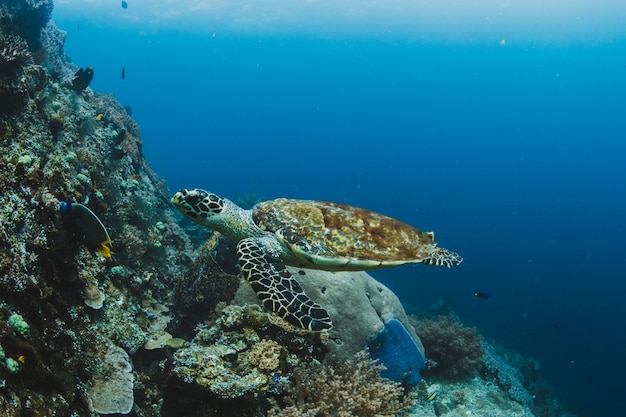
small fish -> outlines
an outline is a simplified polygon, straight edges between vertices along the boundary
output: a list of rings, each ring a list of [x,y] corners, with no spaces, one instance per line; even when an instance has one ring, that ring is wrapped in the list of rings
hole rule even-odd
[[[121,78],[124,79],[125,77],[125,68],[126,67],[122,66],[121,74]]]
[[[430,393],[426,399],[426,401],[431,402],[429,401],[433,401],[436,398],[437,394],[437,392],[432,392],[431,395]]]
[[[103,117],[103,115],[104,114],[100,113],[96,116],[96,120],[98,121],[101,121]]]
[[[129,6],[128,5],[126,1],[124,0],[122,0],[121,3],[121,7],[125,9]]]
[[[276,391],[278,387],[282,380],[280,370],[276,370],[272,375],[268,383],[268,389],[272,392]]]
[[[272,375],[270,379],[270,382],[274,382],[274,383],[279,380],[281,376],[281,372],[278,370],[276,370]]]
[[[479,298],[489,300],[492,298],[490,294],[481,292],[475,292],[474,295],[475,296]]]

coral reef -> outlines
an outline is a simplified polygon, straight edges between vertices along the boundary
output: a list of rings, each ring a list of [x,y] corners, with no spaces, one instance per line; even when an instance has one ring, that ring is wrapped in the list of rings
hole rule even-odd
[[[573,416],[563,409],[541,375],[541,367],[534,359],[510,352],[506,352],[481,338],[475,328],[462,327],[460,319],[450,305],[438,301],[426,314],[411,308],[410,319],[424,341],[429,368],[423,372],[426,379],[421,381],[416,387],[417,405],[410,412],[410,417],[457,417],[462,415],[509,416],[525,417],[538,416],[554,417]]]
[[[103,414],[128,414],[131,410],[134,402],[133,389],[133,383],[134,377],[132,373],[132,366],[128,354],[118,346],[109,345],[102,361],[94,370],[93,382],[88,388],[89,397],[92,409],[98,413]]]
[[[522,404],[529,406],[533,404],[533,397],[524,386],[521,372],[510,364],[500,358],[496,352],[494,347],[484,341],[482,345],[484,352],[484,363],[487,370],[495,376],[502,387],[507,390],[510,397],[514,400]]]
[[[185,337],[192,337],[196,323],[209,319],[217,317],[214,308],[219,302],[229,302],[234,298],[235,294],[241,283],[241,279],[238,274],[235,249],[229,240],[215,232],[209,239],[193,262],[187,274],[177,281],[174,290],[175,308],[178,313],[171,326],[179,334]],[[208,236],[204,231],[203,236]]]
[[[9,34],[0,34],[0,114],[11,114],[23,109],[32,97],[40,94],[47,81],[48,75],[46,71],[41,66],[33,64],[31,52],[28,50],[26,41],[17,35]]]
[[[43,68],[38,65],[46,54],[40,39],[40,32],[49,19],[52,11],[52,0],[30,0],[26,1],[9,1],[0,5],[0,114],[12,114],[24,108],[32,97],[40,93],[47,80],[48,74]]]
[[[20,36],[8,34],[9,35],[0,35],[0,72],[8,73],[25,64],[32,60],[32,55],[28,49],[28,44]]]
[[[228,306],[220,305],[217,310],[221,314],[211,326],[200,325],[193,340],[174,353],[171,373],[168,378],[164,392],[163,415],[204,415],[195,403],[190,408],[185,397],[180,397],[179,392],[196,393],[196,398],[201,398],[205,405],[214,409],[220,409],[220,415],[255,416],[267,409],[268,397],[276,394],[279,382],[297,366],[324,357],[325,349],[319,333],[300,335],[288,332],[271,322],[270,316],[257,305],[238,306],[232,305]]]
[[[560,407],[559,403],[547,382],[541,376],[542,366],[531,357],[523,356],[516,352],[512,352],[483,341],[484,359],[485,367],[484,378],[493,381],[500,388],[500,395],[529,408],[535,415],[548,416],[560,415],[563,411]]]
[[[77,65],[73,64],[64,52],[64,44],[67,33],[57,28],[54,22],[50,21],[46,25],[41,31],[41,40],[46,57],[43,63],[48,69],[53,80],[58,81],[59,83],[68,85],[71,81],[77,69]]]
[[[40,32],[49,20],[53,9],[53,0],[9,0],[0,5],[0,33],[12,33],[17,35],[24,39],[28,44],[30,51],[35,52],[41,48],[41,43]]]
[[[416,392],[417,404],[410,411],[410,417],[449,417],[472,416],[507,417],[534,417],[535,415],[528,407],[515,401],[511,401],[506,394],[501,391],[499,387],[490,380],[485,380],[478,377],[469,380],[450,382],[433,383],[429,385],[425,384],[421,385]]]
[[[0,343],[3,359],[0,363],[0,415],[95,415],[99,412],[129,412],[134,406],[137,415],[159,415],[158,393],[140,395],[133,399],[133,387],[163,373],[149,361],[131,365],[154,328],[156,300],[170,302],[172,284],[190,263],[195,248],[176,222],[168,202],[169,191],[142,157],[138,126],[113,97],[96,94],[88,89],[77,94],[62,77],[69,65],[63,52],[63,33],[47,22],[52,3],[45,1],[11,1],[0,4],[0,142],[3,150],[0,160],[0,283]],[[62,201],[79,202],[93,211],[106,227],[112,238],[112,257],[87,247],[66,228],[59,209]],[[114,375],[119,375],[117,386],[107,385]]]
[[[313,362],[301,365],[295,369],[289,382],[281,384],[286,395],[280,399],[285,404],[282,408],[278,405],[269,410],[268,417],[288,417],[317,416],[321,417],[344,416],[366,417],[370,416],[389,417],[406,414],[415,401],[411,394],[405,396],[401,385],[379,377],[383,367],[370,359],[367,351],[361,351],[352,359],[335,363],[330,362],[323,364]]]
[[[475,328],[464,327],[452,316],[440,316],[436,318],[426,318],[419,320],[412,318],[412,323],[425,346],[427,361],[427,369],[422,373],[426,376],[433,376],[453,378],[467,378],[482,370],[484,366],[483,359],[483,350],[480,337]]]

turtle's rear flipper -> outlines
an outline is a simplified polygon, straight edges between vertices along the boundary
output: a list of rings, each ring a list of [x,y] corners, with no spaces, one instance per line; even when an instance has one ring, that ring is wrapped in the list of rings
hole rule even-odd
[[[293,276],[286,268],[281,259],[271,254],[264,246],[262,241],[256,238],[248,238],[240,241],[237,247],[240,267],[244,278],[249,282],[264,306],[295,326],[312,331],[322,331],[332,328],[332,323],[327,311],[309,299]]]
[[[430,256],[422,261],[423,264],[437,266],[445,266],[449,267],[457,265],[461,263],[463,259],[458,253],[442,248],[435,248],[430,254]]]

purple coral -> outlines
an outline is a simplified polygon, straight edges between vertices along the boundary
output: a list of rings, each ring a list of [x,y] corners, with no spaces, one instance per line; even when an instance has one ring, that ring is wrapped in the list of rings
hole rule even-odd
[[[476,328],[462,326],[456,319],[450,316],[440,316],[434,319],[411,320],[413,325],[425,348],[427,361],[431,366],[422,373],[451,378],[461,378],[470,376],[474,373],[483,369],[483,350],[480,337],[477,333]]]

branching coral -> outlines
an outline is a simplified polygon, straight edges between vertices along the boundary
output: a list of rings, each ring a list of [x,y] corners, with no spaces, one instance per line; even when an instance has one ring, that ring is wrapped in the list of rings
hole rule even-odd
[[[10,34],[0,34],[0,114],[9,113],[22,108],[26,101],[29,95],[28,89],[30,86],[30,75],[20,69],[24,67],[29,68],[28,64],[32,59],[27,42],[19,36]]]
[[[379,374],[383,367],[370,359],[367,351],[361,351],[351,360],[337,364],[309,364],[300,366],[294,371],[291,382],[285,388],[286,396],[283,398],[287,407],[281,408],[277,406],[268,411],[268,417],[296,417],[307,416],[328,417],[332,416],[351,417],[390,417],[405,413],[415,403],[412,395],[404,396],[404,391],[400,384],[382,378]]]
[[[19,36],[8,34],[6,35],[0,35],[0,70],[5,71],[14,70],[15,68],[20,66],[32,59],[32,55],[28,49],[28,45],[26,41]]]
[[[433,366],[422,373],[447,377],[466,377],[483,368],[483,350],[481,344],[481,339],[475,328],[463,327],[457,320],[450,316],[440,316],[435,319],[426,319],[411,321],[424,345],[428,362]]]
[[[17,113],[25,107],[29,100],[39,94],[46,84],[48,79],[46,71],[40,66],[36,65],[28,65],[28,57],[24,57],[22,54],[30,54],[26,51],[8,50],[3,52],[0,58],[0,115]],[[5,52],[7,56],[3,55]]]
[[[46,57],[45,64],[50,70],[53,79],[65,83],[71,83],[78,66],[71,62],[64,51],[64,44],[67,33],[61,30],[51,21],[41,30],[41,41],[46,52]]]

